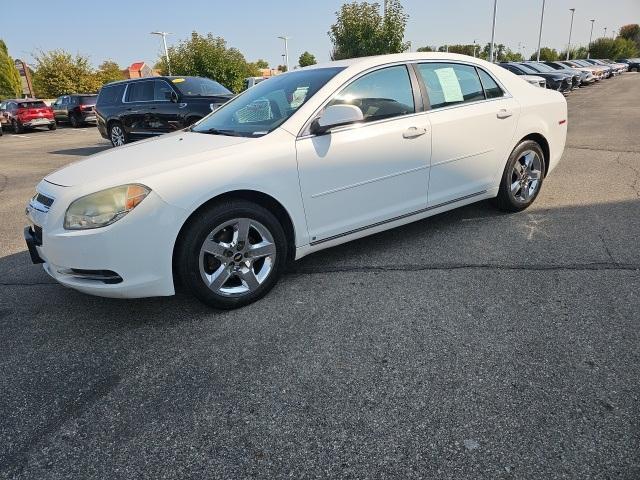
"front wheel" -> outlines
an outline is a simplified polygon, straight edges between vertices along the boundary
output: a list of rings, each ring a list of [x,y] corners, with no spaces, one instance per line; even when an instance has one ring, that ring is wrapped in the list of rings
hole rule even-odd
[[[544,153],[538,143],[531,141],[524,141],[517,146],[510,156],[504,170],[497,198],[498,207],[502,210],[513,212],[524,210],[533,203],[540,191],[544,179],[545,163]]]
[[[122,125],[118,122],[113,122],[109,127],[109,138],[113,146],[116,147],[124,145],[127,143],[127,136]]]
[[[48,128],[50,130],[56,130],[57,126],[58,125],[54,122],[50,124],[49,123]]]
[[[176,250],[174,268],[182,285],[204,303],[219,309],[232,309],[247,305],[261,298],[271,290],[283,272],[287,263],[288,246],[287,239],[281,224],[273,214],[259,205],[243,200],[235,200],[218,204],[203,211],[190,221],[181,234]]]

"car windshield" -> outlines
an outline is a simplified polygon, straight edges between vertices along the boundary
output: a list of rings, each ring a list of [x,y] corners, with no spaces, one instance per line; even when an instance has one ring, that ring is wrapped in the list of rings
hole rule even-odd
[[[533,64],[527,64],[527,66],[529,66],[534,69],[538,70],[540,72],[554,72],[554,69],[550,67],[547,65],[540,63],[537,63]]]
[[[521,64],[518,64],[517,67],[519,67],[519,68],[527,73],[536,75],[534,74],[541,73],[531,68],[529,66]]]
[[[344,68],[332,67],[297,71],[274,77],[251,88],[208,116],[192,128],[193,132],[235,136],[257,137],[268,134],[282,124],[290,117],[322,87]]]
[[[25,109],[32,108],[45,108],[46,106],[44,102],[40,101],[33,101],[31,102],[19,102],[18,104],[18,108],[27,108]]]
[[[85,105],[94,105],[96,104],[97,96],[93,95],[91,96],[83,96],[79,97],[80,101],[80,104]]]
[[[170,80],[178,90],[185,96],[207,96],[232,95],[232,92],[217,82],[207,78],[195,77],[174,77]]]

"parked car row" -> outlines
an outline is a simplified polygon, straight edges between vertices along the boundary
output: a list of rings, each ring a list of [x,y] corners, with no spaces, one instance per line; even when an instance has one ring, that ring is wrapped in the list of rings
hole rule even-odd
[[[46,127],[50,130],[54,130],[56,126],[53,114],[53,110],[49,107],[41,100],[30,98],[25,99],[10,99],[0,102],[0,122],[2,128],[9,129],[16,133],[21,133],[28,128]]]
[[[590,85],[603,79],[613,77],[631,69],[633,64],[638,71],[638,63],[633,63],[633,59],[617,62],[606,59],[584,59],[576,60],[509,62],[505,62],[498,64],[532,84],[566,93],[578,88]]]

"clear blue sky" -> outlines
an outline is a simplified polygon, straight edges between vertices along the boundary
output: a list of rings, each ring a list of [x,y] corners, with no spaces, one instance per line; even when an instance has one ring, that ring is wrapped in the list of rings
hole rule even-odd
[[[238,47],[250,62],[262,57],[274,66],[281,63],[282,41],[277,39],[278,34],[291,36],[290,57],[292,66],[304,50],[309,50],[321,61],[327,61],[332,46],[326,33],[335,19],[335,14],[344,0],[241,0],[233,2],[214,0],[163,1],[159,0],[111,0],[104,2],[81,0],[32,0],[28,3],[12,0],[0,0],[0,36],[7,44],[11,55],[29,60],[33,51],[60,48],[88,55],[95,65],[106,59],[113,59],[123,66],[139,60],[153,64],[161,51],[160,37],[148,35],[151,30],[162,30],[176,33],[168,39],[170,44],[188,37],[193,30],[203,33],[212,32],[225,38],[230,46]],[[489,43],[493,0],[402,0],[409,17],[405,39],[411,41],[414,49],[425,44],[470,43],[476,40],[481,44]],[[589,41],[590,18],[595,18],[594,38],[602,36],[605,25],[609,33],[627,23],[640,23],[640,0],[547,0],[542,45],[565,49],[568,36],[571,6],[576,8],[572,43],[585,44]],[[519,41],[524,47],[524,52],[529,56],[536,48],[542,0],[498,0],[496,42],[505,44],[517,51]],[[29,20],[13,22],[7,20],[14,16]],[[35,14],[28,13],[27,5],[31,6]]]

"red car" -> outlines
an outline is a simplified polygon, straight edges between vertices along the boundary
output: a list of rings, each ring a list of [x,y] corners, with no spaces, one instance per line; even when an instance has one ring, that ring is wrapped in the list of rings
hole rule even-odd
[[[6,126],[10,126],[15,133],[22,133],[26,128],[47,127],[51,130],[55,130],[56,126],[52,109],[46,105],[43,101],[35,99],[11,99],[0,102],[0,122]]]

